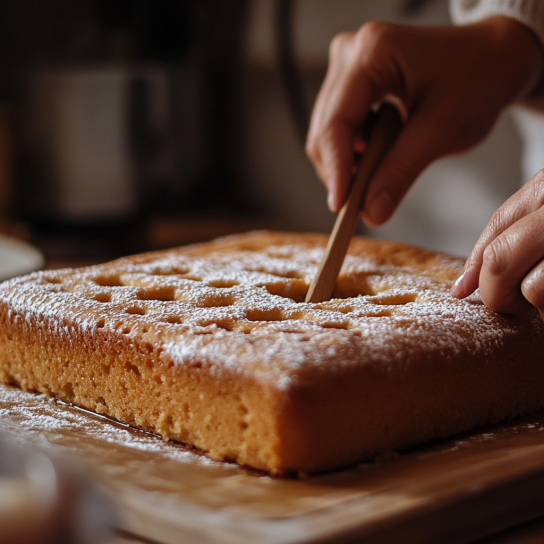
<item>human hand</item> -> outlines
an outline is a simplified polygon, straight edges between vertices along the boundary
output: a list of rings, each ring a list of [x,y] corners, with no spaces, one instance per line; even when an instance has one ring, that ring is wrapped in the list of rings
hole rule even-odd
[[[467,260],[463,273],[452,287],[451,294],[458,298],[463,298],[471,294],[479,286],[481,298],[485,305],[494,311],[515,314],[522,313],[535,306],[544,320],[544,170],[540,170],[525,186],[506,201],[494,214],[485,228]]]
[[[496,17],[466,27],[413,27],[379,23],[365,24],[358,32],[339,34],[331,44],[329,69],[315,104],[307,141],[307,152],[329,192],[329,208],[337,212],[345,200],[350,181],[355,169],[355,153],[363,152],[364,144],[360,131],[372,105],[391,94],[399,98],[405,107],[407,115],[403,131],[376,171],[366,196],[363,217],[369,225],[380,225],[389,218],[419,174],[433,161],[445,155],[465,150],[477,143],[488,133],[501,111],[509,104],[527,95],[538,83],[543,62],[540,47],[532,33],[518,22],[502,17]]]

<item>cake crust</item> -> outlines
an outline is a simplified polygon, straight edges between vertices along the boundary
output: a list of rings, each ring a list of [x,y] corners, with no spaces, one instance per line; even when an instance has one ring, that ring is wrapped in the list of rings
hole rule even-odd
[[[331,301],[309,305],[302,302],[326,246],[326,236],[265,232],[255,232],[182,248],[139,255],[92,267],[39,272],[0,284],[0,381],[49,395],[201,449],[215,459],[229,460],[275,474],[313,473],[345,466],[384,453],[544,408],[544,328],[536,310],[521,316],[498,315],[485,307],[476,294],[465,301],[452,298],[448,290],[463,266],[461,259],[391,242],[354,238]]]

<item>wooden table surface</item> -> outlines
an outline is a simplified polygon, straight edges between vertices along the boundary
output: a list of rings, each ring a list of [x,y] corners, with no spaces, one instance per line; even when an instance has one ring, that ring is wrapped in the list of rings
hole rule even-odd
[[[472,544],[544,544],[544,518],[537,518],[536,520],[516,526],[508,530],[502,531],[495,535],[484,539],[479,539]],[[125,533],[119,533],[110,544],[155,544],[151,541],[142,539],[136,536]]]
[[[537,520],[523,524],[507,531],[503,531],[496,535],[485,539],[474,542],[474,544],[540,544],[544,543],[544,517]],[[111,544],[153,544],[148,540],[143,540],[137,537],[126,534],[120,534],[113,540]]]
[[[540,544],[544,543],[544,518],[540,518],[536,520],[516,527],[510,530],[503,531],[496,535],[482,540],[475,541],[474,544]],[[113,540],[111,544],[153,544],[151,541],[142,539],[125,533],[119,535]]]
[[[491,537],[477,540],[472,544],[540,544],[544,543],[544,518],[538,518],[538,519],[515,527],[509,530],[503,531]],[[155,544],[151,541],[142,539],[127,533],[119,533],[110,544]]]
[[[13,387],[0,386],[0,434],[8,439],[30,447],[34,444],[54,456],[67,455],[75,457],[93,479],[103,482],[104,488],[116,504],[120,515],[120,528],[143,539],[170,544],[183,543],[246,544],[284,544],[345,543],[362,541],[366,544],[392,542],[406,544],[458,544],[471,542],[544,515],[544,412],[508,423],[425,445],[377,463],[365,463],[345,470],[301,480],[273,478],[226,463],[215,462],[178,444],[164,442],[155,436],[41,396],[23,392]],[[487,544],[525,544],[544,535],[544,521],[488,540]],[[118,542],[132,542],[128,536],[119,536]]]
[[[398,521],[401,511],[413,515],[419,524],[432,524],[435,517],[431,504],[430,515],[421,517],[429,507],[412,506],[412,510],[401,502],[397,513],[391,506],[393,496],[397,500],[404,492],[407,497],[417,488],[420,495],[424,492],[435,498],[445,497],[443,486],[454,486],[455,481],[463,485],[458,485],[457,496],[465,499],[470,496],[482,499],[468,502],[468,507],[457,511],[457,522],[449,527],[446,536],[455,532],[455,525],[461,526],[460,538],[432,540],[432,531],[441,530],[434,527],[428,532],[423,531],[422,542],[472,542],[480,544],[535,544],[544,542],[544,516],[544,504],[531,510],[520,498],[533,494],[535,500],[544,503],[539,490],[533,488],[531,481],[536,482],[536,488],[544,488],[544,414],[540,414],[535,418],[526,420],[427,446],[404,454],[388,463],[371,469],[375,482],[382,482],[382,488],[374,497],[380,499],[376,503],[382,511],[389,509],[390,519]],[[351,473],[346,484],[345,472],[329,481],[303,483],[297,487],[296,482],[287,481],[284,487],[278,485],[279,493],[275,500],[280,499],[277,514],[282,512],[282,507],[299,509],[298,515],[307,517],[318,511],[314,523],[326,529],[327,523],[348,523],[341,515],[342,508],[351,523],[358,515],[361,526],[361,512],[372,506],[365,492],[365,478],[361,479],[360,474]],[[91,439],[95,441],[93,454],[82,454],[90,470],[97,470],[107,477],[119,478],[119,465],[109,473],[106,460],[110,452],[115,457],[121,451],[128,470],[132,471],[136,468],[143,470],[149,480],[168,479],[171,472],[172,452],[165,454],[161,447],[179,449],[179,446],[162,444],[152,463],[148,454],[139,457],[138,450],[127,452],[122,447],[123,437],[113,440],[113,450],[111,438],[117,432],[126,437],[126,433],[139,433],[125,428],[113,430],[115,423],[99,420],[97,429],[107,426],[108,439],[100,441],[100,432]],[[211,482],[201,464],[193,459],[194,463],[181,463],[176,468],[177,475],[193,478],[193,489],[191,497],[180,495],[182,505],[184,500],[191,502],[198,493],[198,486],[216,491],[219,503],[211,508],[228,507],[229,490]],[[248,475],[241,469],[227,464],[223,478],[250,497],[252,493],[261,492],[262,482],[270,480]],[[147,534],[152,540],[143,539],[141,528],[131,520],[123,528],[129,532],[119,533],[112,544],[143,544],[153,542],[170,542],[179,541],[174,537],[163,538],[157,533]],[[72,431],[52,434],[46,429],[40,429],[37,419],[30,425],[41,437],[45,436],[53,451],[79,449],[75,442],[83,440],[80,435],[74,443]],[[470,537],[476,533],[465,522],[473,516],[474,511],[486,513],[486,501],[491,507],[490,519],[483,522],[487,527],[487,538]],[[154,244],[161,244],[171,236],[166,245],[177,243],[187,230],[182,224],[177,226],[183,233],[175,232],[175,225],[165,224],[157,228]],[[521,487],[515,488],[510,506],[501,495],[498,501],[493,496],[500,492],[500,486],[508,482],[508,474],[511,481],[522,481]],[[375,539],[371,536],[368,542],[420,542],[411,538],[406,539],[387,531],[380,536]],[[69,421],[74,408],[48,403],[48,407],[54,407],[56,417]],[[272,519],[248,499],[246,504],[238,504],[237,509],[253,508],[253,515],[261,516],[261,520]],[[95,261],[84,262],[58,258],[50,263],[51,267],[91,264]],[[0,420],[0,431],[13,433],[18,424],[15,417],[11,422],[4,419]],[[308,490],[313,487],[317,494],[317,503],[312,505],[312,495],[300,490]],[[127,484],[125,473],[117,489],[122,496],[123,486]],[[299,496],[292,499],[293,485],[298,489]],[[423,475],[423,480],[411,478],[410,473]],[[501,523],[505,526],[515,525],[512,529],[501,530]],[[500,502],[506,502],[506,509],[501,513]],[[136,506],[123,504],[121,508],[133,508]],[[345,536],[339,535],[338,542],[345,541]],[[330,543],[337,541],[331,533]],[[146,435],[145,440],[158,440]],[[172,483],[163,481],[158,487]],[[515,511],[509,519],[508,511]],[[92,420],[96,416],[84,415]],[[494,535],[492,526],[498,527]],[[448,479],[448,470],[453,471]],[[396,491],[391,495],[391,488]],[[15,422],[15,427],[9,426]]]

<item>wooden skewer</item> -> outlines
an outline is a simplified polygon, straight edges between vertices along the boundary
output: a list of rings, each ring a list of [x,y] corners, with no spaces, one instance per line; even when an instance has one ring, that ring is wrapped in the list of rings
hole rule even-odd
[[[348,247],[355,231],[364,202],[368,185],[379,163],[396,138],[402,126],[402,120],[397,108],[388,102],[383,102],[376,114],[375,123],[346,201],[338,215],[322,261],[306,297],[306,302],[322,302],[331,298],[338,276],[346,255]]]

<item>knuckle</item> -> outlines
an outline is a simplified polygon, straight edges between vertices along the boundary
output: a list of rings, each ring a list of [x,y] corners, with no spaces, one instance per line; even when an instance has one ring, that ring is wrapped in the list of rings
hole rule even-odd
[[[308,138],[305,145],[305,150],[308,157],[314,162],[316,162],[319,158],[320,154],[319,152],[319,148],[314,138]]]
[[[306,154],[314,163],[321,161],[327,149],[331,145],[329,133],[331,131],[325,126],[321,126],[310,130],[307,136],[305,147]]]
[[[308,157],[315,163],[320,161],[322,153],[321,152],[323,144],[322,143],[322,138],[318,131],[312,132],[312,131],[308,134],[305,146],[305,150]]]
[[[540,187],[544,186],[544,168],[542,169],[541,169],[528,181],[527,185],[535,186]]]
[[[334,59],[340,56],[346,47],[352,42],[354,33],[352,32],[343,32],[334,36],[330,43],[329,50],[329,55],[330,59]]]
[[[544,169],[541,169],[527,182],[523,190],[529,191],[529,198],[537,203],[540,208],[544,205]]]
[[[486,227],[490,235],[494,237],[498,236],[504,229],[506,220],[504,208],[500,207],[493,213]]]
[[[498,237],[489,244],[485,249],[483,255],[483,265],[492,276],[501,276],[506,271],[508,264],[511,251],[510,245],[507,237]]]
[[[355,49],[359,58],[370,58],[377,52],[384,50],[387,39],[389,24],[380,22],[373,21],[365,24],[356,32],[353,39]]]
[[[372,21],[365,24],[356,32],[355,37],[356,43],[361,47],[377,46],[387,40],[393,27],[390,23],[386,23],[377,21]]]

